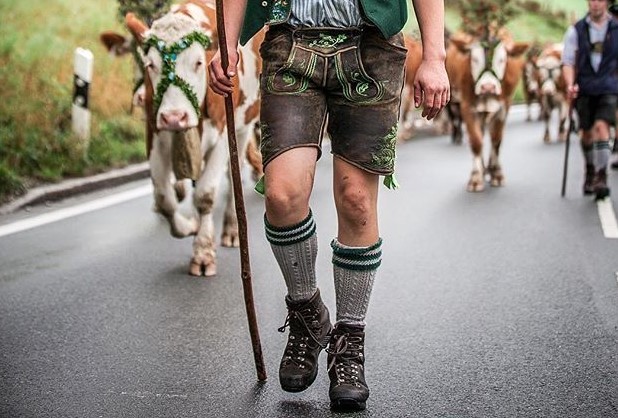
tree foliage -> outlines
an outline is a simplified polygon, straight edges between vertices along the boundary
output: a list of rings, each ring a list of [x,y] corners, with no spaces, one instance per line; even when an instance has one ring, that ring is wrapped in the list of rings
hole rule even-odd
[[[462,17],[462,30],[473,35],[484,37],[495,35],[498,30],[502,28],[512,19],[520,13],[520,9],[517,4],[516,0],[457,0],[457,5]]]
[[[168,10],[172,0],[118,0],[119,6],[118,11],[120,20],[123,21],[125,16],[128,12],[132,12],[149,25],[156,19],[164,14]]]

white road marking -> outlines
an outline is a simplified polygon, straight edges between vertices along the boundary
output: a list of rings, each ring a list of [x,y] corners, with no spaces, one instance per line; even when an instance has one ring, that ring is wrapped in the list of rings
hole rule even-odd
[[[5,225],[0,226],[0,237],[20,232],[40,226],[101,209],[131,200],[151,194],[153,189],[151,184],[123,192],[98,199],[71,207],[51,212]]]
[[[155,393],[147,391],[141,392],[123,392],[119,392],[121,396],[126,396],[140,398],[157,398],[174,399],[172,398],[188,399],[188,395],[182,394]]]
[[[607,198],[597,201],[598,214],[600,219],[602,228],[605,238],[618,239],[618,224],[611,200],[608,198]]]

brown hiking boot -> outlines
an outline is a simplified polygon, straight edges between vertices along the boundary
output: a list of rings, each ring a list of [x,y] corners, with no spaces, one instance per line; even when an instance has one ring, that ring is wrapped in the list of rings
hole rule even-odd
[[[284,325],[277,330],[283,333],[289,325],[289,332],[288,341],[280,365],[279,378],[282,389],[289,392],[299,392],[308,388],[314,381],[318,372],[318,358],[321,351],[327,346],[332,328],[328,310],[322,301],[318,290],[312,298],[307,301],[294,302],[286,298],[288,313]]]
[[[610,190],[607,184],[607,174],[605,169],[602,169],[595,173],[595,174],[592,186],[595,194],[596,194],[596,200],[600,200],[605,198],[610,195]]]
[[[583,187],[583,194],[586,195],[590,195],[594,193],[593,184],[595,173],[595,169],[593,165],[586,165],[585,179]]]
[[[330,385],[329,393],[331,409],[337,411],[357,411],[366,409],[366,401],[369,396],[369,391],[364,374],[364,343],[365,335],[363,327],[344,324],[337,324],[333,331],[328,349],[328,361]]]

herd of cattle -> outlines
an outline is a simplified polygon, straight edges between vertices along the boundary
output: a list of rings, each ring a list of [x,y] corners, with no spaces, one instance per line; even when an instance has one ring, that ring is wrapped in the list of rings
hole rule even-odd
[[[234,209],[223,99],[207,89],[207,64],[218,46],[214,2],[210,0],[189,0],[176,5],[149,26],[130,13],[124,19],[131,36],[108,32],[101,34],[101,40],[111,53],[118,55],[134,51],[137,82],[134,91],[133,104],[144,108],[148,153],[154,192],[155,209],[169,221],[172,235],[176,237],[194,236],[189,273],[196,276],[216,274],[216,242],[213,212],[223,178],[229,180],[224,195],[226,200],[221,238],[221,246],[235,247],[239,245],[238,227]],[[473,192],[483,191],[487,178],[491,186],[503,186],[505,179],[499,154],[506,119],[516,87],[523,76],[526,102],[537,101],[541,106],[541,116],[546,125],[544,140],[550,141],[549,123],[553,109],[559,109],[559,141],[566,137],[565,123],[568,111],[565,95],[565,86],[560,74],[561,45],[550,45],[534,54],[528,43],[515,42],[504,29],[497,29],[482,36],[456,33],[447,37],[447,68],[453,97],[441,119],[449,121],[452,141],[462,143],[464,124],[473,158],[467,190]],[[259,48],[263,32],[240,49],[240,62],[233,96],[239,155],[246,155],[257,177],[261,175],[261,162],[256,145],[257,137],[255,128],[259,119],[259,76],[261,68]],[[415,114],[412,103],[412,83],[422,55],[420,42],[409,36],[405,41],[408,49],[405,84],[402,94],[400,125],[400,139],[409,134],[410,116]],[[177,149],[197,138],[198,170],[189,180],[183,178],[187,170],[178,170],[178,155],[186,155]],[[483,137],[487,130],[489,134],[491,147],[487,161],[483,160]],[[181,204],[186,199],[191,201],[190,210]]]

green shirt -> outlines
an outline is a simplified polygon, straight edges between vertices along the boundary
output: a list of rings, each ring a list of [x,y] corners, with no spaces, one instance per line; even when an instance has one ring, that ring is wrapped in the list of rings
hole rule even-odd
[[[243,45],[266,24],[284,23],[289,17],[290,5],[291,0],[248,0],[243,27],[241,34],[240,41]],[[402,29],[406,22],[408,17],[406,0],[358,0],[363,11],[366,19],[378,27],[385,38],[389,38],[397,33]]]

